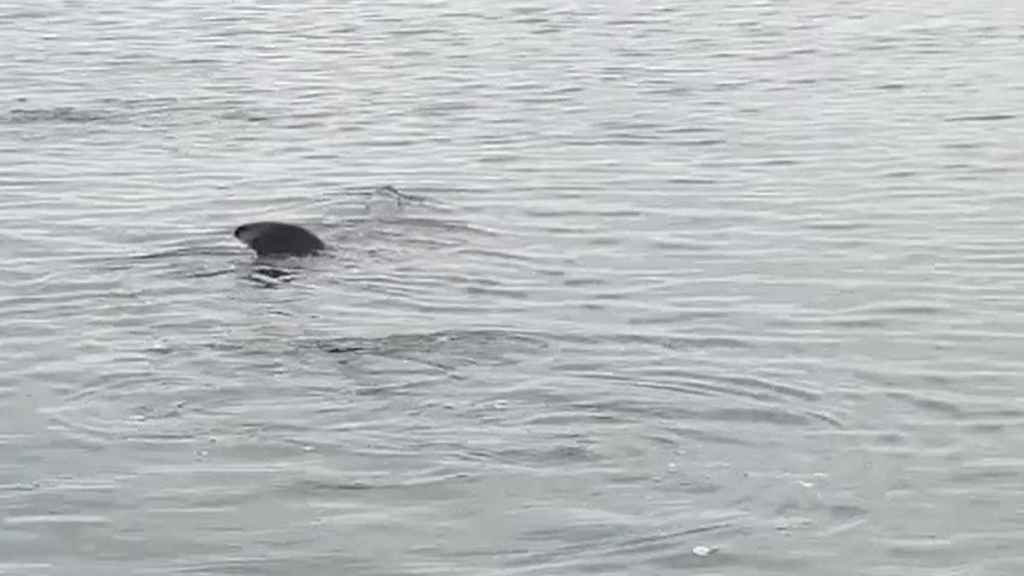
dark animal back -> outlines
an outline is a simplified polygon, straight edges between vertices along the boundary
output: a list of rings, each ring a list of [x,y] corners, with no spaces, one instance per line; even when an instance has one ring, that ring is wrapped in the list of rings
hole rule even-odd
[[[280,224],[271,229],[266,231],[253,240],[251,246],[259,255],[266,255],[285,254],[303,256],[313,254],[325,248],[323,242],[313,234],[298,226]]]

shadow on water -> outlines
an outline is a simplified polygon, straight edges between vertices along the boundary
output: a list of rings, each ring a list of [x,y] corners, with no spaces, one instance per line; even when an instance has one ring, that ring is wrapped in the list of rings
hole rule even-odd
[[[168,122],[190,124],[198,122],[232,122],[259,123],[271,121],[271,115],[263,111],[259,111],[242,102],[208,98],[148,97],[144,98],[104,98],[96,101],[54,104],[30,101],[26,98],[16,98],[13,104],[0,109],[0,124],[13,125],[34,125],[41,124],[64,125],[90,124],[105,125],[152,125],[165,126]]]
[[[478,365],[499,366],[517,363],[525,355],[538,353],[546,349],[548,345],[542,337],[522,332],[499,330],[449,330],[417,334],[398,334],[377,338],[349,337],[316,341],[313,346],[345,363],[370,355],[381,357],[407,359],[421,361],[428,359],[437,365]]]

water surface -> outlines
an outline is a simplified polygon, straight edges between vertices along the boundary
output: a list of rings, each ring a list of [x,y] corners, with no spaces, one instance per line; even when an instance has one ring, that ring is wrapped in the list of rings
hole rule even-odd
[[[1024,258],[1021,254],[1024,74],[1019,62],[1024,13],[1004,2],[699,2],[648,7],[547,2],[307,2],[0,4],[0,250],[7,278],[0,288],[4,379],[0,380],[0,574],[359,574],[390,575],[707,574],[1018,574],[1024,572],[1024,359]],[[263,263],[230,236],[239,223],[270,218],[297,222],[319,232],[334,249],[321,257]],[[411,197],[402,202],[374,190],[389,183]]]

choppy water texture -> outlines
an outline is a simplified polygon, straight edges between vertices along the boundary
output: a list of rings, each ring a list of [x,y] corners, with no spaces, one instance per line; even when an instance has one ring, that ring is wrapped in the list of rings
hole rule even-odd
[[[1023,11],[1015,2],[667,2],[661,7],[563,2],[53,2],[0,4],[0,335],[0,574],[718,575],[1015,575],[1024,573],[1024,204]],[[304,224],[325,237],[333,251],[316,258],[261,262],[230,235],[238,223],[272,218]],[[390,183],[408,198],[373,191]]]

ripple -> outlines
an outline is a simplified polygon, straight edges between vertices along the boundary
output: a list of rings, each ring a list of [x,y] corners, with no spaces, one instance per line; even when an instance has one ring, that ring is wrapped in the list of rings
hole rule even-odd
[[[995,114],[969,115],[963,116],[959,116],[948,118],[947,121],[952,122],[995,122],[999,121],[1012,120],[1017,118],[1017,116],[1013,114],[1000,114]]]
[[[79,109],[69,106],[60,106],[52,108],[26,109],[18,108],[11,110],[4,115],[2,121],[11,124],[52,123],[82,123],[107,122],[119,120],[115,114],[105,111],[94,111]]]

